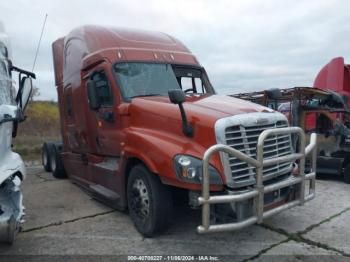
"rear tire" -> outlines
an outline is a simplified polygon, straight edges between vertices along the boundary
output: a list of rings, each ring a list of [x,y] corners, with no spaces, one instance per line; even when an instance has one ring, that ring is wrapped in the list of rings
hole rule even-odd
[[[345,183],[350,184],[350,163],[348,163],[344,171],[344,179]]]
[[[52,171],[51,167],[50,152],[52,150],[53,144],[51,143],[44,142],[43,146],[42,147],[42,164],[46,172],[50,172]]]
[[[60,152],[57,145],[53,144],[52,149],[51,151],[50,149],[50,164],[52,173],[55,178],[62,179],[67,177],[67,175],[66,173],[61,159]]]
[[[144,165],[137,165],[131,169],[127,185],[127,193],[128,205],[130,216],[137,230],[145,237],[152,237],[158,233],[160,233],[167,229],[170,224],[170,220],[172,215],[172,210],[173,206],[172,201],[171,192],[166,186],[162,184],[158,177],[150,172]]]

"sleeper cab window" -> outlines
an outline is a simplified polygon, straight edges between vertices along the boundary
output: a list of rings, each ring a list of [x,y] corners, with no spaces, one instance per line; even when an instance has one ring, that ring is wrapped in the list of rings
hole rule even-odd
[[[95,85],[97,95],[101,106],[104,107],[108,107],[113,105],[113,96],[111,88],[109,84],[108,79],[105,73],[106,72],[100,71],[102,72],[98,72],[94,73],[91,77],[91,80],[93,80]]]

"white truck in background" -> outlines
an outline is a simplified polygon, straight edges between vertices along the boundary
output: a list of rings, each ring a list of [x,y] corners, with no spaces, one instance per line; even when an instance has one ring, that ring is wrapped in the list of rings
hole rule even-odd
[[[0,21],[0,242],[13,243],[16,235],[20,228],[20,224],[24,213],[24,208],[22,204],[22,194],[20,190],[20,186],[26,175],[24,163],[20,155],[12,151],[12,139],[16,136],[18,124],[25,119],[24,115],[24,111],[32,91],[32,78],[35,78],[35,74],[18,68],[12,65],[11,58],[11,53],[8,36],[5,33],[3,26]],[[14,72],[18,72],[18,88],[16,88],[12,77]]]

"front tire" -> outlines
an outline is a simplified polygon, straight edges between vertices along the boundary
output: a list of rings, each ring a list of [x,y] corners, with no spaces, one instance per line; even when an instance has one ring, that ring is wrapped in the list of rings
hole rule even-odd
[[[137,230],[145,237],[152,237],[158,233],[160,233],[167,229],[169,225],[173,207],[172,202],[171,192],[166,186],[162,184],[158,177],[150,172],[144,165],[137,165],[131,169],[127,185],[127,195],[129,212],[132,220]]]

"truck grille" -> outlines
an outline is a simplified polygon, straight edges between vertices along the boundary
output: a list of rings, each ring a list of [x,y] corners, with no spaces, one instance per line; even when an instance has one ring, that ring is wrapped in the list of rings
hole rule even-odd
[[[278,121],[272,124],[249,126],[244,126],[240,125],[230,126],[225,129],[225,137],[227,145],[246,154],[256,159],[256,148],[259,135],[266,129],[275,128],[287,127],[288,125],[286,121]],[[267,138],[264,144],[264,159],[287,155],[292,153],[290,135],[274,135]],[[255,182],[255,168],[240,160],[234,157],[229,157],[229,164],[232,175],[233,184],[241,184],[248,181],[252,181]],[[264,180],[288,173],[291,169],[291,162],[287,162],[265,167],[263,170],[263,174]]]

